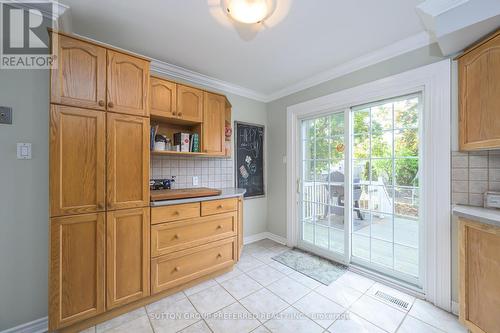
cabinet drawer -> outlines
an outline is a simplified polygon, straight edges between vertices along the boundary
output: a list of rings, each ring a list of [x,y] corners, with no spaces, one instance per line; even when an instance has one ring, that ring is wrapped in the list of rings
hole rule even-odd
[[[237,211],[238,203],[237,198],[232,198],[228,199],[217,200],[202,202],[201,205],[201,215],[204,216],[223,213],[228,212]]]
[[[232,266],[235,262],[236,258],[236,238],[233,237],[182,251],[177,252],[152,259],[151,263],[152,281],[152,292],[155,293],[186,283],[192,280],[224,268]]]
[[[195,218],[200,216],[200,203],[187,203],[189,204],[184,204],[152,208],[152,219],[151,223],[155,224],[186,219]]]
[[[237,212],[221,214],[184,221],[180,221],[154,225],[151,229],[152,244],[151,253],[154,257],[195,246],[201,245],[213,241],[235,236],[237,232]]]

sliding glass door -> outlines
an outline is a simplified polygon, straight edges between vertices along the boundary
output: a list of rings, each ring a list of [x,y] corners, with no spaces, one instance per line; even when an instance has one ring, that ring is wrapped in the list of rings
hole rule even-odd
[[[422,97],[419,93],[354,107],[341,112],[335,112],[310,119],[303,119],[301,123],[301,171],[299,213],[300,219],[300,247],[345,263],[351,263],[415,285],[420,285],[420,249],[419,245],[421,224],[419,210],[421,150],[420,146]]]
[[[300,212],[300,246],[344,262],[345,246],[345,214],[344,209],[345,193],[344,189],[346,184],[344,174],[345,166],[345,116],[343,111],[311,119],[303,120],[301,127],[302,148],[301,159],[301,191],[299,208]]]

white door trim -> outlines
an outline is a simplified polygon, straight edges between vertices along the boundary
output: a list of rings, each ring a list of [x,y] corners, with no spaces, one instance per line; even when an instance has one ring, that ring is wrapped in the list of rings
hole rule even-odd
[[[423,231],[423,242],[420,246],[425,251],[423,267],[423,289],[428,300],[443,309],[450,311],[451,307],[451,238],[450,217],[451,197],[450,191],[451,119],[451,103],[450,99],[451,79],[450,60],[448,59],[402,73],[291,106],[287,110],[287,245],[296,247],[298,238],[297,207],[298,198],[296,189],[299,172],[296,164],[299,149],[297,125],[300,118],[322,113],[327,110],[349,108],[353,106],[416,92],[422,91],[425,107],[422,126],[425,134],[422,139],[424,183],[422,185],[422,220],[426,220],[426,227]]]

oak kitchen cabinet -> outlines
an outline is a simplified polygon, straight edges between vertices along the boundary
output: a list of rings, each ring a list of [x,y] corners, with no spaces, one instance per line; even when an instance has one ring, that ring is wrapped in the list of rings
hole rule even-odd
[[[225,155],[225,110],[226,100],[224,96],[206,92],[204,94],[203,124],[202,152],[212,155]]]
[[[52,105],[50,111],[50,178],[50,216],[57,216],[104,211],[106,194],[105,169],[106,162],[105,158],[106,124],[105,113],[100,111],[57,105]]]
[[[60,55],[57,69],[51,70],[50,144],[49,170],[50,178],[50,244],[49,329],[54,330],[74,325],[120,306],[148,296],[150,292],[150,256],[149,235],[150,231],[149,192],[149,61],[76,38],[54,32],[59,38],[58,48]]]
[[[149,80],[149,62],[139,58],[110,50],[107,50],[107,96],[108,100],[107,105],[108,111],[146,117],[149,116],[148,100]]]
[[[460,320],[472,333],[496,333],[500,332],[500,249],[500,227],[489,225],[461,217],[459,221],[459,274]]]
[[[52,31],[52,40],[57,39],[57,43],[53,43],[53,47],[57,47],[57,66],[51,72],[51,103],[96,109],[147,117],[149,113],[149,61],[139,57],[108,49],[102,46]]]
[[[150,79],[150,100],[151,116],[156,116],[168,118],[176,119],[177,113],[177,87],[176,83],[152,76]]]
[[[57,67],[51,70],[51,103],[62,104],[72,106],[102,110],[106,110],[106,48],[62,35],[58,35],[57,52]]]
[[[149,205],[149,123],[149,119],[141,117],[109,113],[107,115],[107,210],[121,209],[139,207],[144,207]]]
[[[105,212],[59,217],[52,218],[50,222],[50,235],[51,239],[50,246],[49,287],[49,329],[54,329],[62,326],[66,326],[102,313],[105,309],[105,219]]]
[[[150,295],[150,208],[136,208],[134,209],[129,209],[107,212],[106,226],[107,232],[106,270],[107,290],[107,308],[110,309]]]
[[[458,58],[459,74],[459,125],[460,149],[466,151],[500,148],[500,30],[492,36],[469,49]]]
[[[186,121],[199,122],[201,123],[203,120],[203,91],[195,88],[179,84],[177,84],[177,117]]]
[[[230,270],[241,254],[242,240],[242,196],[221,199],[150,208],[149,176],[150,150],[150,114],[166,122],[159,128],[165,128],[169,134],[186,130],[200,135],[201,147],[207,151],[198,155],[221,156],[226,153],[224,130],[231,121],[230,105],[224,96],[149,76],[149,60],[98,43],[62,33],[51,32],[59,37],[58,48],[58,67],[51,71],[51,82],[49,182],[50,236],[49,281],[49,330],[67,332],[79,331],[159,299],[171,293]]]

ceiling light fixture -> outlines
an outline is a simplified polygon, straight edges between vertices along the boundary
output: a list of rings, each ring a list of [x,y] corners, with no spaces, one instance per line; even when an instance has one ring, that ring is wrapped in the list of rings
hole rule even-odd
[[[258,23],[265,19],[268,15],[270,10],[269,1],[267,0],[228,0],[226,8],[227,13],[234,19],[239,22],[247,24],[253,24]]]

